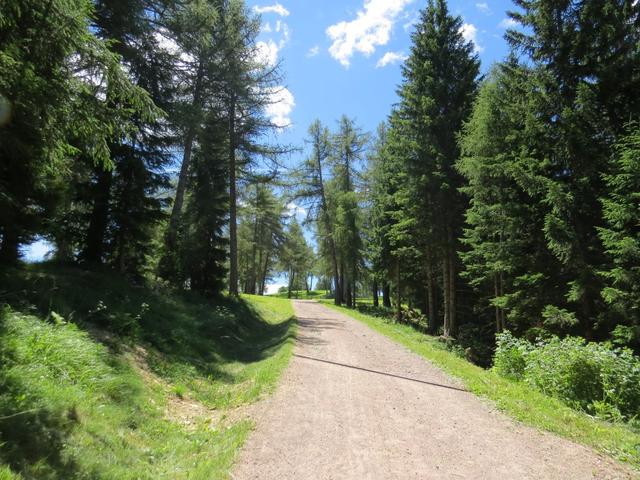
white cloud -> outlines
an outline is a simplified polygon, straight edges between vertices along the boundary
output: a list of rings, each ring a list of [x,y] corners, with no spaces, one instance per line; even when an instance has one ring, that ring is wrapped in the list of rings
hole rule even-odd
[[[375,68],[381,68],[391,64],[395,64],[400,62],[404,62],[408,57],[402,52],[386,52],[378,61]]]
[[[258,41],[256,44],[257,50],[257,54],[258,62],[264,65],[273,66],[277,64],[278,60],[278,54],[281,47],[271,39],[266,41]]]
[[[346,67],[350,66],[350,60],[356,51],[368,56],[374,53],[377,46],[386,45],[389,41],[392,28],[405,7],[414,0],[365,0],[363,10],[359,10],[355,19],[349,22],[343,21],[330,26],[326,30],[327,35],[332,41],[329,51],[332,57]]]
[[[483,13],[488,15],[491,14],[491,10],[489,6],[486,2],[481,2],[483,3],[476,3],[475,5],[478,10]]]
[[[318,55],[320,51],[320,47],[317,45],[316,45],[311,48],[308,51],[306,56],[310,58]]]
[[[291,125],[290,115],[295,105],[295,100],[293,94],[285,87],[276,87],[269,92],[270,100],[265,109],[265,113],[276,126],[281,128],[285,128]]]
[[[270,23],[268,22],[266,22],[262,27],[262,32],[265,33],[270,33],[273,31]]]
[[[519,24],[514,19],[510,18],[504,18],[498,25],[499,28],[508,29],[516,27]]]
[[[460,30],[464,38],[468,42],[472,42],[474,46],[475,51],[479,53],[483,51],[485,48],[479,45],[477,39],[477,28],[472,24],[468,23],[464,23]]]
[[[299,219],[306,216],[307,215],[307,211],[305,208],[298,205],[294,202],[291,202],[286,205],[287,212],[289,217],[298,217],[298,220]]]
[[[258,62],[266,65],[273,66],[277,64],[280,50],[290,41],[290,30],[287,24],[278,20],[273,29],[268,22],[263,30],[264,33],[275,32],[281,35],[281,39],[277,42],[271,38],[256,42],[257,54]],[[266,29],[268,25],[268,30]]]
[[[259,14],[268,13],[274,13],[281,16],[285,17],[289,16],[290,12],[283,6],[277,2],[273,5],[267,6],[255,6],[254,11]]]

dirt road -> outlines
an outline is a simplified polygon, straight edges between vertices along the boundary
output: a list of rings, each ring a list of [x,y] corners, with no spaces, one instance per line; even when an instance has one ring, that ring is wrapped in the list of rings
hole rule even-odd
[[[296,301],[294,307],[300,326],[295,355],[275,394],[260,404],[255,415],[258,425],[238,458],[232,479],[315,479],[553,479],[618,479],[635,478],[625,468],[590,450],[554,436],[517,424],[477,398],[423,359],[357,321],[314,302]]]

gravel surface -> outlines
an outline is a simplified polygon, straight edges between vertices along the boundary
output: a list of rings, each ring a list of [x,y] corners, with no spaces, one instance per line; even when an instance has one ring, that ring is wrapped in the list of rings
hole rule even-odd
[[[629,469],[587,448],[519,424],[498,412],[486,402],[463,390],[459,384],[425,360],[354,319],[312,301],[295,301],[294,306],[299,325],[295,355],[276,392],[257,406],[253,415],[258,425],[240,454],[232,474],[232,479],[294,479],[298,480],[351,479],[620,479],[638,478]]]

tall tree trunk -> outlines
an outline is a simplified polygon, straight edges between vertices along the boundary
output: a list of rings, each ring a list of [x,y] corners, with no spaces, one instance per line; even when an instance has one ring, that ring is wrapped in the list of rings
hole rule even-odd
[[[428,258],[427,265],[427,310],[429,331],[431,334],[435,334],[437,330],[437,325],[435,299],[434,291],[433,268],[431,258]]]
[[[238,296],[238,263],[237,240],[237,226],[236,169],[236,154],[235,123],[236,101],[235,94],[232,94],[230,99],[229,112],[229,131],[228,129],[229,141],[229,210],[230,214],[229,223],[229,260],[230,264],[229,271],[229,294],[233,296]]]
[[[262,274],[260,293],[260,295],[264,295],[265,290],[266,286],[266,279],[268,272],[268,267],[270,259],[270,253],[266,251],[265,255],[265,259]]]
[[[185,193],[187,185],[196,130],[196,126],[192,123],[187,128],[184,140],[183,151],[183,157],[177,184],[175,197],[170,217],[165,240],[167,248],[171,251],[177,247],[177,234],[183,208]],[[202,83],[204,72],[203,64],[199,63],[198,70],[195,81],[194,94],[191,105],[192,108],[199,108],[202,101]]]
[[[256,293],[262,296],[261,290],[263,282],[262,272],[262,268],[264,255],[264,248],[260,248],[259,251],[256,269]]]
[[[443,260],[443,271],[444,293],[445,297],[444,301],[445,305],[444,331],[443,333],[445,337],[452,337],[455,335],[456,327],[456,311],[455,272],[455,252],[450,248],[449,248]]]
[[[247,281],[247,285],[248,289],[247,293],[252,294],[256,294],[257,272],[257,266],[256,262],[258,246],[259,238],[259,222],[256,216],[256,222],[254,226],[254,233],[251,257],[251,267],[248,275]]]
[[[11,225],[4,225],[2,228],[2,242],[0,248],[0,264],[9,265],[17,263],[19,258],[19,238],[18,231],[12,223]]]
[[[386,282],[383,287],[383,306],[386,308],[391,308],[391,291],[390,286],[388,282]]]
[[[444,258],[442,259],[443,279],[443,305],[444,309],[443,316],[443,335],[446,337],[450,336],[450,306],[449,269],[449,262],[448,255],[445,254]]]
[[[327,231],[331,255],[335,288],[334,303],[339,307],[342,303],[342,287],[339,276],[337,254],[333,233],[333,226],[329,216],[328,204],[324,187],[322,168],[322,160],[318,154],[316,157],[316,167],[318,175],[321,200],[321,214],[325,223],[325,227]]]
[[[344,299],[347,307],[352,307],[352,300],[351,283],[348,281],[345,282],[344,276],[340,281],[344,282],[345,288]]]
[[[379,307],[379,303],[378,286],[377,280],[374,280],[373,283],[372,288],[373,302],[373,306],[375,307]]]
[[[87,233],[87,238],[83,257],[87,262],[97,264],[101,263],[104,255],[104,243],[108,224],[109,210],[109,202],[111,193],[112,175],[112,170],[100,170],[97,175],[96,192],[94,196],[94,202]]]
[[[401,287],[400,264],[400,260],[396,258],[396,267],[395,265],[396,275],[396,322],[400,323],[402,321],[401,302]]]
[[[357,305],[357,300],[356,302],[357,296],[357,289],[356,282],[357,281],[353,280],[352,285],[352,307],[355,309]]]
[[[295,272],[292,270],[290,270],[289,277],[289,283],[288,294],[288,298],[291,298],[292,296],[292,292],[295,280]]]

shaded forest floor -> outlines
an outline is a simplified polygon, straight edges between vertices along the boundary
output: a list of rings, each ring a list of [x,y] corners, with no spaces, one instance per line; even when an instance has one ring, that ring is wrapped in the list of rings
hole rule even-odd
[[[572,409],[559,400],[543,394],[520,382],[513,381],[500,376],[492,370],[486,370],[471,363],[463,358],[464,352],[452,352],[438,338],[427,335],[406,324],[395,323],[391,312],[381,308],[376,316],[333,305],[331,300],[321,300],[323,305],[348,315],[406,347],[413,352],[428,360],[448,374],[461,381],[466,388],[475,394],[492,401],[497,408],[520,422],[594,448],[600,452],[633,466],[636,470],[640,470],[640,431],[625,423],[612,423],[595,418],[583,412]]]
[[[88,478],[96,479],[225,478],[237,452],[254,424],[235,411],[273,389],[291,355],[295,333],[295,321],[289,300],[247,296],[237,301],[226,299],[209,302],[195,295],[136,286],[109,272],[93,272],[44,264],[5,271],[0,274],[0,434],[0,479],[30,478],[47,479]]]

